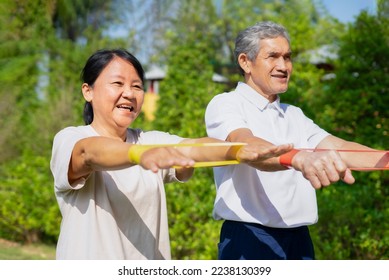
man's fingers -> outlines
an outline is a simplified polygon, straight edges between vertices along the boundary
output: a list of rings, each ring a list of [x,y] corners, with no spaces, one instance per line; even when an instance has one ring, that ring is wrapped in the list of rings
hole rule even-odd
[[[346,170],[342,175],[341,173],[341,177],[342,181],[348,184],[353,184],[355,182],[355,178],[354,178],[350,169],[346,169]]]
[[[345,163],[341,158],[338,152],[334,151],[330,151],[328,152],[320,152],[308,154],[303,162],[303,166],[302,171],[304,175],[311,183],[314,188],[318,189],[322,187],[326,187],[335,182],[342,180],[347,183],[350,184],[354,183],[355,180],[350,171]]]
[[[322,184],[317,176],[307,176],[306,179],[308,179],[313,187],[316,189],[320,189],[322,186]]]
[[[263,148],[259,150],[258,155],[259,158],[257,159],[267,159],[273,157],[277,157],[292,150],[293,149],[293,145],[291,144],[282,144],[284,145],[274,146],[268,147],[264,149]]]

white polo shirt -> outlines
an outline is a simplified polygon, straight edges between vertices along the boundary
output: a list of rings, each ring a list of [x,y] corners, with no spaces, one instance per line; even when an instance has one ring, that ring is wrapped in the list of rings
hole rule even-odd
[[[269,227],[286,228],[312,224],[317,222],[318,216],[315,189],[311,186],[310,182],[303,177],[301,172],[291,169],[283,171],[271,172],[260,171],[245,164],[214,168],[214,173],[217,192],[214,208],[214,219],[222,219],[258,223]],[[311,119],[307,118],[299,108],[291,105],[280,103],[279,97],[275,102],[271,103],[245,83],[239,83],[234,91],[217,95],[213,98],[206,109],[205,119],[208,136],[225,140],[230,133],[239,128],[249,128],[255,136],[262,138],[276,145],[289,143],[293,143],[296,148],[314,148],[329,134],[314,123]]]
[[[54,139],[51,163],[51,169],[54,177],[55,193],[62,216],[61,229],[58,241],[56,259],[70,259],[74,260],[85,259],[94,260],[99,259],[112,260],[131,259],[141,260],[148,259],[171,259],[166,202],[164,183],[177,181],[174,168],[159,170],[156,174],[137,165],[119,170],[101,171],[94,171],[86,179],[82,179],[70,185],[68,181],[68,169],[71,156],[74,145],[81,139],[99,135],[89,124],[88,126],[68,127],[57,133]],[[144,131],[128,128],[126,142],[134,144],[179,143],[184,138],[157,131]]]

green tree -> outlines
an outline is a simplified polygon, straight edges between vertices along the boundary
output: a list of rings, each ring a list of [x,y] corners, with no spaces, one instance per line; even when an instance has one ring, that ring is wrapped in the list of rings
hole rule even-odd
[[[57,36],[75,42],[85,35],[85,30],[90,29],[101,33],[106,26],[106,23],[113,19],[112,9],[111,5],[112,1],[100,0],[60,0],[52,1],[55,7],[52,17],[53,24],[57,32]]]
[[[49,243],[56,242],[59,231],[60,217],[55,198],[53,194],[53,186],[49,184],[48,179],[51,175],[48,161],[46,157],[32,154],[26,152],[20,157],[0,169],[0,199],[1,203],[0,210],[0,236],[12,240],[31,243],[44,240]]]
[[[37,39],[50,34],[50,21],[47,16],[46,11],[50,9],[48,2],[42,1],[2,1],[0,5],[0,18],[1,26],[7,26],[7,28],[1,29],[0,36],[0,59],[2,66],[0,70],[0,79],[2,86],[0,90],[0,97],[1,107],[5,109],[0,112],[2,123],[1,129],[5,133],[1,133],[0,162],[8,159],[20,154],[25,147],[26,137],[26,131],[27,125],[21,125],[29,122],[29,112],[33,112],[38,105],[39,100],[36,91],[36,86],[38,82],[38,62],[41,56],[41,51],[44,47],[44,43]]]
[[[335,70],[336,78],[326,83],[324,95],[318,96],[315,107],[318,121],[329,131],[345,139],[359,142],[378,149],[388,149],[388,133],[389,129],[387,104],[389,104],[388,84],[389,38],[388,18],[380,16],[380,11],[377,16],[363,12],[358,17],[355,23],[350,24],[347,32],[341,41]],[[389,255],[389,227],[387,222],[388,208],[388,195],[389,173],[382,171],[363,173],[354,172],[357,180],[353,186],[349,186],[339,183],[332,187],[318,193],[320,219],[318,225],[314,227],[316,245],[320,259],[387,259]]]
[[[85,61],[92,51],[105,47],[126,46],[129,42],[124,39],[112,39],[103,33],[109,27],[100,14],[110,15],[110,11],[106,9],[112,1],[73,1],[35,1],[23,0],[17,1],[5,0],[0,2],[0,25],[8,27],[0,29],[0,59],[2,66],[0,70],[0,79],[2,86],[0,90],[0,155],[1,169],[0,191],[1,203],[0,219],[4,222],[0,228],[0,236],[25,241],[34,241],[37,237],[53,241],[54,228],[59,229],[59,213],[53,193],[53,181],[49,168],[52,140],[55,133],[64,126],[82,124],[82,103],[79,75],[82,67],[79,61]],[[72,23],[80,23],[74,27],[77,32],[71,36],[68,31],[66,12],[71,13]],[[49,212],[53,215],[41,215],[46,218],[38,219],[38,213],[42,214],[45,209],[57,209]],[[42,172],[40,165],[45,168],[46,172]],[[58,11],[64,4],[66,9]],[[15,213],[14,217],[10,217],[10,213]],[[91,25],[94,21],[100,24]],[[9,234],[14,230],[15,234]]]
[[[174,31],[169,31],[165,34],[168,39],[168,46],[164,53],[168,67],[166,79],[161,83],[160,94],[156,119],[151,125],[155,128],[185,137],[202,137],[206,135],[204,123],[204,110],[214,93],[221,91],[221,87],[212,81],[213,71],[211,60],[214,56],[217,43],[214,39],[217,34],[212,26],[216,16],[212,1],[205,0],[201,1],[181,1],[178,11],[178,16],[174,23]],[[167,194],[169,213],[170,231],[172,247],[172,256],[176,259],[216,259],[216,246],[218,235],[218,224],[212,221],[211,215],[215,189],[213,182],[211,169],[197,169],[195,173],[195,177],[185,184],[171,184],[167,186]]]
[[[335,72],[336,76],[326,94],[322,100],[318,99],[323,105],[323,113],[319,114],[320,120],[339,135],[351,139],[383,149],[388,140],[389,123],[388,119],[389,115],[386,105],[389,101],[389,82],[387,78],[389,67],[388,34],[389,30],[387,27],[388,19],[378,18],[364,12],[358,18],[354,25],[350,27],[343,39],[338,53],[339,57]]]

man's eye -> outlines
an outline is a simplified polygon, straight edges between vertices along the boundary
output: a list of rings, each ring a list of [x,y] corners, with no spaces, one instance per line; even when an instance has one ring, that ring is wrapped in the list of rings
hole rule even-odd
[[[123,85],[123,83],[119,81],[115,81],[115,82],[112,83],[119,86]]]

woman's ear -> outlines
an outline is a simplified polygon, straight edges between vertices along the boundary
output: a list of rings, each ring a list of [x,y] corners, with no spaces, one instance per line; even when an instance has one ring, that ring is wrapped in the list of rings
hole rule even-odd
[[[244,53],[240,53],[238,57],[238,62],[241,68],[245,73],[249,74],[250,72],[250,66],[251,64],[247,56],[248,55]]]
[[[82,91],[84,98],[87,102],[91,102],[93,98],[93,91],[90,85],[86,83],[83,83],[82,86]]]

